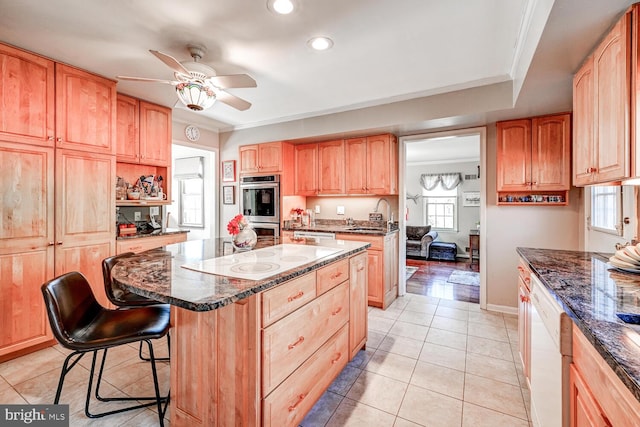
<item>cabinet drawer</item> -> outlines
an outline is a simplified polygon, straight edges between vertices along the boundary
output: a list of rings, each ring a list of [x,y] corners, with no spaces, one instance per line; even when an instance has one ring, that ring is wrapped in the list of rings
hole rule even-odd
[[[330,337],[348,321],[349,311],[349,291],[348,282],[345,282],[319,297],[263,330],[263,396],[267,395],[296,369]]]
[[[532,290],[531,289],[531,272],[528,267],[524,260],[520,259],[519,262],[517,269],[518,269],[519,276],[528,291]]]
[[[317,270],[317,291],[318,295],[322,294],[348,279],[349,277],[349,263],[348,259],[344,259]]]
[[[333,380],[346,365],[348,357],[348,328],[346,324],[314,354],[307,360],[285,381],[263,401],[263,426],[267,427],[274,426],[287,426],[298,425]]]
[[[128,252],[132,252],[137,253],[167,245],[186,241],[186,233],[178,233],[164,236],[144,237],[134,239],[118,240],[116,247],[117,254]]]
[[[294,279],[274,288],[264,292],[262,296],[263,328],[278,320],[314,299],[316,295],[316,274],[313,272],[298,278]]]
[[[355,234],[337,234],[335,238],[339,240],[358,241],[367,242],[371,244],[369,250],[372,249],[382,250],[384,247],[384,236],[361,235]]]

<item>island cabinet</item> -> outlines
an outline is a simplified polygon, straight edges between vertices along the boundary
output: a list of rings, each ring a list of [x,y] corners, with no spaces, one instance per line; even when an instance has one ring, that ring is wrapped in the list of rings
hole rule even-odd
[[[88,278],[99,301],[108,304],[102,283],[101,260],[115,253],[115,200],[114,193],[115,171],[115,82],[69,66],[53,62],[31,53],[0,44],[0,67],[2,110],[0,122],[0,162],[3,166],[1,175],[0,197],[3,201],[3,225],[0,231],[0,247],[1,289],[4,296],[0,305],[0,362],[53,343],[39,286],[56,276],[71,271],[80,271]],[[20,124],[6,122],[7,116],[18,112]]]
[[[565,206],[568,202],[567,197],[571,182],[570,168],[571,164],[571,115],[567,113],[499,122],[496,124],[497,132],[497,182],[498,204],[526,203],[531,204],[560,204]]]
[[[616,374],[576,325],[573,326],[573,361],[570,366],[569,390],[570,396],[570,423],[571,427],[600,426],[630,426],[637,425],[640,418],[640,402],[621,381]]]
[[[640,173],[637,163],[631,171],[631,153],[636,152],[636,159],[640,158],[637,148],[638,138],[633,133],[638,131],[635,121],[638,110],[635,104],[639,100],[633,87],[638,77],[637,61],[632,58],[632,51],[638,48],[638,29],[631,25],[632,20],[638,21],[638,5],[633,5],[605,36],[574,76],[573,85],[574,132],[573,137],[573,185],[578,186],[616,182]]]
[[[347,194],[398,195],[398,148],[396,135],[384,134],[345,140],[346,174],[346,181],[345,185]]]
[[[362,241],[370,243],[371,247],[367,249],[368,263],[368,292],[367,297],[368,305],[385,309],[397,298],[398,292],[398,271],[399,267],[398,256],[398,233],[394,232],[383,236],[341,233],[336,235],[336,239],[343,240],[358,241]]]
[[[531,320],[532,312],[530,296],[531,286],[531,271],[521,258],[517,268],[519,273],[518,280],[518,347],[520,359],[523,367],[523,372],[528,385],[530,382],[531,372],[530,368],[531,352]]]
[[[171,424],[201,426],[297,426],[350,360],[366,343],[367,334],[366,325],[367,309],[364,297],[367,279],[366,252],[339,260],[233,304],[212,311],[196,312],[172,306],[172,331]]]

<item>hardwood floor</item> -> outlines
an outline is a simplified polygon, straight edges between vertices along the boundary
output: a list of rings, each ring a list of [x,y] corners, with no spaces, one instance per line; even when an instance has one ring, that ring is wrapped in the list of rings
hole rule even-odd
[[[468,261],[463,262],[430,261],[411,259],[406,259],[406,266],[412,266],[420,268],[407,280],[406,287],[408,293],[431,296],[439,298],[474,303],[479,303],[479,286],[474,286],[451,283],[447,281],[453,270],[478,271],[477,263],[471,267]]]

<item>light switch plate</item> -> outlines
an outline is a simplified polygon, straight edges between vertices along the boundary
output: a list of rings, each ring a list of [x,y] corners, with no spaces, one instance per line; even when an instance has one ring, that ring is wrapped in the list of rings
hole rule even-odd
[[[156,215],[155,216],[159,215],[159,208],[158,206],[154,206],[149,208],[149,214],[152,216]]]
[[[320,214],[321,212],[320,205],[315,205],[315,212],[316,214]]]
[[[343,206],[337,206],[337,215],[344,215],[345,213],[345,207]]]
[[[134,221],[141,221],[141,213],[140,211],[136,211],[135,213],[134,211]]]

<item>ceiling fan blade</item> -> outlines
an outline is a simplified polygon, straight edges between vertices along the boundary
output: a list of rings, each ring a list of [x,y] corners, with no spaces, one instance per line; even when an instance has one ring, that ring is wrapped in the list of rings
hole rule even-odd
[[[209,77],[208,80],[215,86],[222,89],[231,88],[248,88],[257,86],[256,82],[253,78],[246,74],[237,74],[235,75],[229,75],[217,76]]]
[[[251,103],[245,100],[233,95],[223,91],[217,91],[216,96],[217,100],[230,106],[238,110],[243,111],[247,110],[251,107]]]
[[[137,77],[121,76],[120,76],[115,77],[119,80],[139,81],[144,82],[154,82],[168,84],[175,84],[178,82],[167,80],[156,79],[148,78]]]
[[[155,50],[149,50],[149,51],[174,71],[178,73],[183,74],[186,76],[191,76],[190,72],[179,62],[171,56]]]

